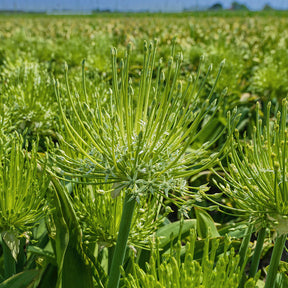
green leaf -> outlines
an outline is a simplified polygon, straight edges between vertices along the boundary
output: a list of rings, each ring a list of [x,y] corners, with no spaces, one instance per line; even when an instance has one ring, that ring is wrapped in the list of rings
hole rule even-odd
[[[198,236],[202,238],[203,239],[209,237],[220,237],[220,235],[212,218],[206,211],[195,207],[195,211],[197,222],[197,230]]]
[[[86,256],[81,250],[69,241],[69,244],[66,251],[63,264],[62,277],[62,288],[71,288],[76,287],[74,288],[81,287],[94,288],[92,277],[92,272],[91,268],[88,263]]]
[[[56,287],[57,277],[57,266],[50,264],[48,264],[42,274],[41,280],[37,286],[37,288],[47,288]]]
[[[71,201],[65,189],[58,180],[52,176],[51,180],[55,189],[55,197],[54,197],[57,214],[55,221],[56,227],[56,248],[58,271],[58,277],[57,288],[79,288],[77,287],[93,288],[93,269],[96,270],[94,265],[84,252],[82,244],[82,232]],[[97,283],[101,286],[101,283]]]
[[[241,238],[245,237],[247,225],[247,224],[246,220],[245,223],[241,222],[242,223],[230,223],[229,225],[225,225],[225,227],[223,227],[217,232],[219,232],[221,236],[225,236],[226,234],[230,237],[237,238]]]
[[[58,270],[57,288],[61,288],[62,286],[62,276],[63,264],[66,251],[68,245],[69,239],[68,229],[64,218],[62,213],[61,206],[57,193],[55,193],[54,204],[56,208],[56,213],[54,219],[56,227],[56,239],[55,243],[56,251],[56,258]]]
[[[0,234],[1,241],[1,245],[3,250],[4,270],[4,278],[6,279],[16,274],[16,261],[14,257],[15,256],[17,260],[17,255],[12,255],[13,247],[13,242],[11,243],[13,236],[10,239],[9,235],[11,234],[8,234],[8,238],[6,232],[2,232],[4,233]],[[5,233],[6,235],[6,241],[4,239]],[[6,242],[9,242],[8,243],[10,247],[9,248]],[[12,246],[12,252],[11,250],[10,246],[11,248]]]
[[[17,261],[17,257],[19,253],[20,240],[17,237],[14,232],[10,231],[7,231],[2,233],[2,238],[11,252],[11,254],[15,260],[16,263]]]
[[[211,141],[211,139],[215,139],[220,134],[223,129],[225,129],[225,125],[227,125],[227,121],[225,118],[221,117],[217,118],[213,118],[209,119],[205,125],[204,124],[205,129],[201,129],[199,133],[198,132],[197,141],[198,145],[200,145],[208,141]]]
[[[41,247],[33,246],[28,246],[27,249],[27,251],[33,254],[35,254],[39,256],[44,257],[51,263],[55,265],[56,265],[56,261],[54,253],[53,253],[50,251],[45,250],[40,248]]]
[[[170,248],[170,244],[171,240],[175,240],[177,241],[179,237],[183,238],[189,235],[191,229],[196,229],[196,220],[194,219],[186,219],[188,220],[174,222],[164,226],[158,229],[156,233],[156,237],[159,237],[160,242],[159,243],[159,248],[163,248],[168,245]]]
[[[11,277],[5,281],[0,284],[0,288],[27,288],[29,284],[30,285],[31,285],[37,281],[40,274],[41,274],[41,270],[28,270],[23,272],[22,272],[15,275]]]

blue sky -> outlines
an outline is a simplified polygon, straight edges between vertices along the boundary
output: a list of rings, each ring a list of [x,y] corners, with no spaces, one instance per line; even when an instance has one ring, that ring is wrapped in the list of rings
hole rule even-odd
[[[159,0],[61,0],[49,0],[51,1],[43,0],[0,0],[0,10],[28,10],[32,11],[62,9],[80,10],[103,9],[127,11],[138,11],[142,10],[157,11],[181,11],[186,8],[204,8],[209,7],[217,2],[222,4],[225,8],[230,8],[232,0]],[[288,9],[288,0],[238,0],[238,2],[247,5],[250,9],[255,10],[262,9],[265,4],[268,3],[273,7],[279,9]]]

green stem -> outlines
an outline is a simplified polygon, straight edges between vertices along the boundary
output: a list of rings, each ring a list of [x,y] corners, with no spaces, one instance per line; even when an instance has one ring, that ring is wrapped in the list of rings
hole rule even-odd
[[[110,274],[111,270],[112,262],[115,249],[115,246],[112,246],[108,248],[108,275]]]
[[[241,271],[243,267],[241,266],[245,265],[247,258],[247,254],[250,241],[251,236],[253,229],[253,224],[250,223],[245,232],[245,236],[242,241],[239,252],[240,258],[239,264]]]
[[[254,277],[255,276],[257,271],[258,271],[258,268],[260,260],[261,253],[263,246],[265,238],[266,232],[266,228],[262,228],[258,233],[257,242],[254,253],[252,259],[249,275],[250,277]]]
[[[11,251],[5,242],[5,241],[2,237],[2,244],[4,259],[4,275],[5,279],[7,279],[12,276],[16,274],[16,262],[11,253]]]
[[[119,288],[120,272],[120,266],[123,265],[127,244],[127,242],[130,230],[134,209],[136,201],[128,192],[125,197],[121,219],[118,237],[114,253],[110,270],[109,279],[107,288]]]
[[[278,237],[277,238],[274,246],[270,263],[266,280],[264,288],[273,288],[274,286],[275,280],[277,273],[278,268],[283,251],[285,244],[287,236],[287,234],[285,234]]]
[[[244,272],[245,267],[247,260],[248,250],[252,232],[254,227],[255,226],[251,223],[249,223],[249,225],[246,230],[245,233],[245,235],[242,241],[239,251],[240,260],[239,262],[239,266],[241,270],[242,276],[239,286],[240,288],[244,287],[244,284],[246,280],[246,276]]]

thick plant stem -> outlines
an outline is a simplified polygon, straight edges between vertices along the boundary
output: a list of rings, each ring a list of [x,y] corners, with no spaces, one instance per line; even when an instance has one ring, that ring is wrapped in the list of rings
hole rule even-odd
[[[266,232],[266,228],[262,228],[258,233],[257,242],[254,253],[252,259],[249,275],[250,277],[254,277],[256,275],[258,268],[260,260],[261,253],[263,246],[263,245],[265,238]]]
[[[287,234],[285,234],[280,236],[276,239],[276,241],[273,250],[270,263],[266,280],[264,288],[273,288],[275,282],[276,274],[277,276],[277,271],[280,261],[282,255],[286,240],[287,236]]]
[[[120,272],[120,267],[123,263],[125,255],[127,243],[128,238],[130,230],[132,219],[136,201],[128,192],[125,197],[121,219],[118,237],[114,253],[110,270],[109,279],[107,288],[119,288]]]

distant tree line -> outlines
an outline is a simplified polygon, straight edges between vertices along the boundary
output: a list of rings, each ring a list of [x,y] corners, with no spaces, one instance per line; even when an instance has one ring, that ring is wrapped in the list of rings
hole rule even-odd
[[[233,1],[231,5],[230,11],[231,10],[249,10],[249,8],[244,4],[238,3],[237,1]],[[223,5],[220,3],[215,3],[208,9],[211,10],[223,10]],[[263,8],[263,10],[268,11],[273,9],[269,4],[265,4]]]

